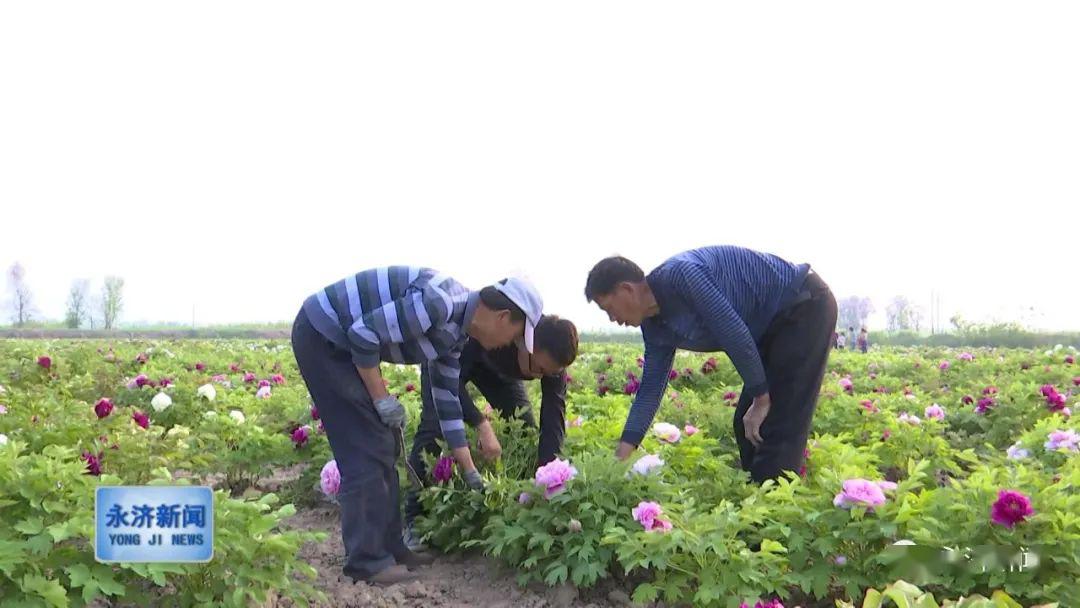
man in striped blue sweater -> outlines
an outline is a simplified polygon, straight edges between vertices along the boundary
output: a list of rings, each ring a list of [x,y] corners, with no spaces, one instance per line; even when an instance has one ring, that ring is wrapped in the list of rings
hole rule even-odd
[[[483,481],[472,460],[466,438],[459,394],[459,356],[469,337],[490,350],[519,341],[528,352],[533,351],[533,331],[542,314],[542,299],[530,283],[514,277],[474,292],[447,275],[425,267],[393,266],[366,270],[336,282],[308,297],[293,324],[292,343],[298,367],[322,419],[341,477],[338,499],[346,560],[343,571],[348,577],[377,584],[394,584],[414,578],[406,568],[429,561],[406,549],[403,542],[396,463],[401,446],[397,440],[406,422],[406,411],[397,398],[389,394],[380,372],[380,362],[420,364],[426,376],[442,434],[470,487],[483,490]]]
[[[645,348],[643,375],[615,456],[625,460],[642,441],[659,408],[677,348],[699,352],[726,351],[744,383],[733,421],[743,467],[757,483],[800,470],[828,357],[831,334],[836,324],[837,304],[829,288],[807,264],[793,264],[774,255],[734,246],[713,246],[686,251],[673,256],[646,275],[638,265],[620,255],[599,261],[589,273],[584,294],[619,324],[641,327]]]

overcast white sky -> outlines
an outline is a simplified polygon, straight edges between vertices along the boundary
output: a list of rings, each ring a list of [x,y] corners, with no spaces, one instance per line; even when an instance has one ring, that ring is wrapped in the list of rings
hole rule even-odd
[[[125,320],[191,321],[193,305],[197,324],[291,319],[305,295],[354,271],[391,263],[433,265],[477,288],[514,270],[530,273],[543,292],[548,311],[568,316],[582,328],[614,328],[582,295],[587,270],[600,258],[618,251],[648,268],[680,250],[707,244],[736,243],[812,264],[839,295],[872,296],[881,317],[890,296],[903,293],[928,308],[931,289],[941,291],[945,319],[956,310],[970,318],[1013,317],[1034,306],[1036,327],[1080,329],[1077,241],[1080,203],[1080,3],[1074,2],[543,2],[139,2],[9,2],[0,4],[0,266],[23,262],[42,315],[60,319],[71,279],[116,274],[127,279]]]

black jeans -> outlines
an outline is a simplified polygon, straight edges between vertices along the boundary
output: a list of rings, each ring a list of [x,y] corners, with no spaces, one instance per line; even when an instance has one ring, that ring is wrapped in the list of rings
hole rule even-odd
[[[836,300],[828,287],[816,273],[810,273],[803,286],[810,297],[778,313],[771,322],[759,345],[769,387],[771,409],[761,428],[762,444],[758,449],[744,436],[743,418],[755,397],[743,391],[734,415],[734,429],[739,448],[742,468],[750,473],[755,483],[778,478],[786,471],[797,472],[804,462],[804,455],[821,386],[825,372],[838,312]]]
[[[378,417],[371,398],[352,361],[350,353],[336,347],[315,329],[301,309],[292,328],[292,346],[299,370],[318,410],[341,475],[341,482],[337,498],[340,508],[342,537],[346,552],[345,574],[366,578],[396,563],[394,557],[404,555],[399,497],[399,478],[395,464],[398,453],[394,434]]]
[[[527,426],[536,427],[536,422],[523,380],[508,380],[483,364],[475,363],[460,377],[459,394],[464,421],[473,428],[482,422],[483,417],[467,390],[467,383],[472,382],[504,420],[518,416]],[[421,395],[423,405],[421,417],[412,445],[409,457],[409,463],[421,479],[426,479],[427,473],[423,458],[425,452],[436,458],[440,453],[438,442],[442,437],[441,429],[435,406],[428,391],[422,390]],[[542,399],[538,457],[541,465],[553,460],[560,449],[565,433],[565,411]],[[411,488],[407,494],[405,510],[406,523],[411,523],[423,510],[419,500],[419,492]],[[421,387],[429,386],[425,369],[421,370]]]

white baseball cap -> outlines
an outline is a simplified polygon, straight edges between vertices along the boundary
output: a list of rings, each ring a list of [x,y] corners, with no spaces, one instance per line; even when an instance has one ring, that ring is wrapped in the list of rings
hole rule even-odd
[[[524,340],[525,347],[529,353],[533,353],[534,337],[534,331],[541,318],[543,310],[543,302],[539,293],[531,282],[521,277],[510,277],[501,282],[494,285],[495,289],[502,293],[523,311],[525,315]]]

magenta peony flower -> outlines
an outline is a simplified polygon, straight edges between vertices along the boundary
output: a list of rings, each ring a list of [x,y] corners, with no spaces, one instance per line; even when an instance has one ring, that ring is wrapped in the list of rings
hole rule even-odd
[[[135,422],[137,424],[144,429],[147,429],[149,425],[149,417],[145,414],[140,411],[136,411],[132,413],[132,418]]]
[[[939,369],[942,371],[946,371],[950,369],[951,365],[949,361],[942,361],[939,365]]]
[[[962,403],[965,405],[970,405],[974,403],[975,402],[973,397],[969,395],[965,395],[962,399]]]
[[[994,407],[995,403],[993,399],[989,397],[985,397],[980,399],[977,405],[976,412],[980,414],[986,414],[990,409]]]
[[[557,458],[538,468],[535,475],[535,485],[545,488],[545,498],[549,499],[561,492],[565,489],[565,484],[577,475],[577,470],[569,462]]]
[[[725,401],[733,401],[738,399],[738,394],[733,391],[727,391],[723,397]]]
[[[310,408],[310,413],[312,420],[316,420],[316,421],[320,419],[317,407],[313,404],[312,404]]]
[[[872,400],[863,400],[860,404],[864,409],[871,413],[877,413],[881,411]]]
[[[94,409],[95,413],[99,419],[105,418],[110,415],[114,408],[114,406],[108,398],[102,398],[95,404]]]
[[[412,383],[408,383],[405,388],[406,392],[414,392],[416,389],[415,385]]]
[[[133,381],[136,387],[140,388],[149,384],[150,384],[150,380],[148,378],[145,374],[140,374],[135,377]]]
[[[1071,365],[1075,363],[1075,358],[1071,355],[1069,355],[1065,357],[1064,362],[1069,365]]]
[[[322,469],[320,475],[320,488],[326,496],[336,496],[339,490],[341,481],[339,469],[336,463],[336,459],[327,462]]]
[[[637,506],[632,509],[632,514],[635,520],[643,525],[644,529],[649,532],[656,531],[665,532],[671,530],[672,526],[670,522],[659,517],[663,514],[661,506],[658,503],[649,501],[643,501]]]
[[[626,384],[624,388],[625,395],[633,395],[637,392],[640,387],[640,384],[638,380],[632,380]]]
[[[452,478],[454,465],[454,460],[450,457],[444,456],[439,458],[433,470],[433,478],[439,483],[446,483]]]
[[[843,482],[842,491],[835,496],[834,505],[838,507],[848,509],[856,505],[861,505],[870,508],[883,504],[885,500],[883,489],[879,484],[863,479],[850,479]]]
[[[104,453],[100,453],[96,456],[85,450],[82,454],[82,458],[86,463],[87,474],[95,476],[100,476],[101,472],[101,459]]]
[[[608,354],[605,359],[606,364],[611,365],[613,362],[613,357],[609,355]]]
[[[699,429],[692,425],[688,424],[684,426],[684,431],[687,436],[691,436],[699,432]]]
[[[1030,499],[1022,493],[1012,490],[1000,490],[997,501],[991,507],[991,519],[993,523],[1004,526],[1011,529],[1017,524],[1022,522],[1029,516],[1034,514]]]
[[[839,384],[842,389],[847,392],[853,392],[853,383],[850,378],[844,377],[839,380]]]
[[[983,395],[986,396],[993,395],[998,393],[998,389],[997,388],[993,386],[988,386],[990,387],[986,387],[983,391]]]
[[[195,367],[196,371],[204,371],[206,367],[204,363],[200,362],[196,362]]]
[[[47,370],[51,368],[52,362],[51,358],[48,356],[40,356],[37,360],[38,365],[43,368]]]
[[[1076,376],[1078,377],[1074,377],[1073,380],[1074,386],[1080,386],[1080,376]]]
[[[306,424],[295,429],[291,434],[291,438],[294,443],[296,448],[298,449],[304,445],[308,441],[311,431],[311,427]]]
[[[679,373],[676,369],[672,369],[669,371],[668,378],[669,376],[669,381],[673,381],[679,377]]]
[[[246,383],[254,383],[256,379],[255,373],[250,372],[246,372],[243,376],[243,381]]]
[[[259,381],[258,386],[259,388],[270,387],[271,385],[270,381],[264,379],[264,380]]]
[[[231,373],[236,373],[240,371],[240,365],[236,363],[234,363],[229,365],[230,374]]]
[[[284,385],[286,382],[285,378],[282,374],[278,373],[271,376],[271,383],[278,385]]]

